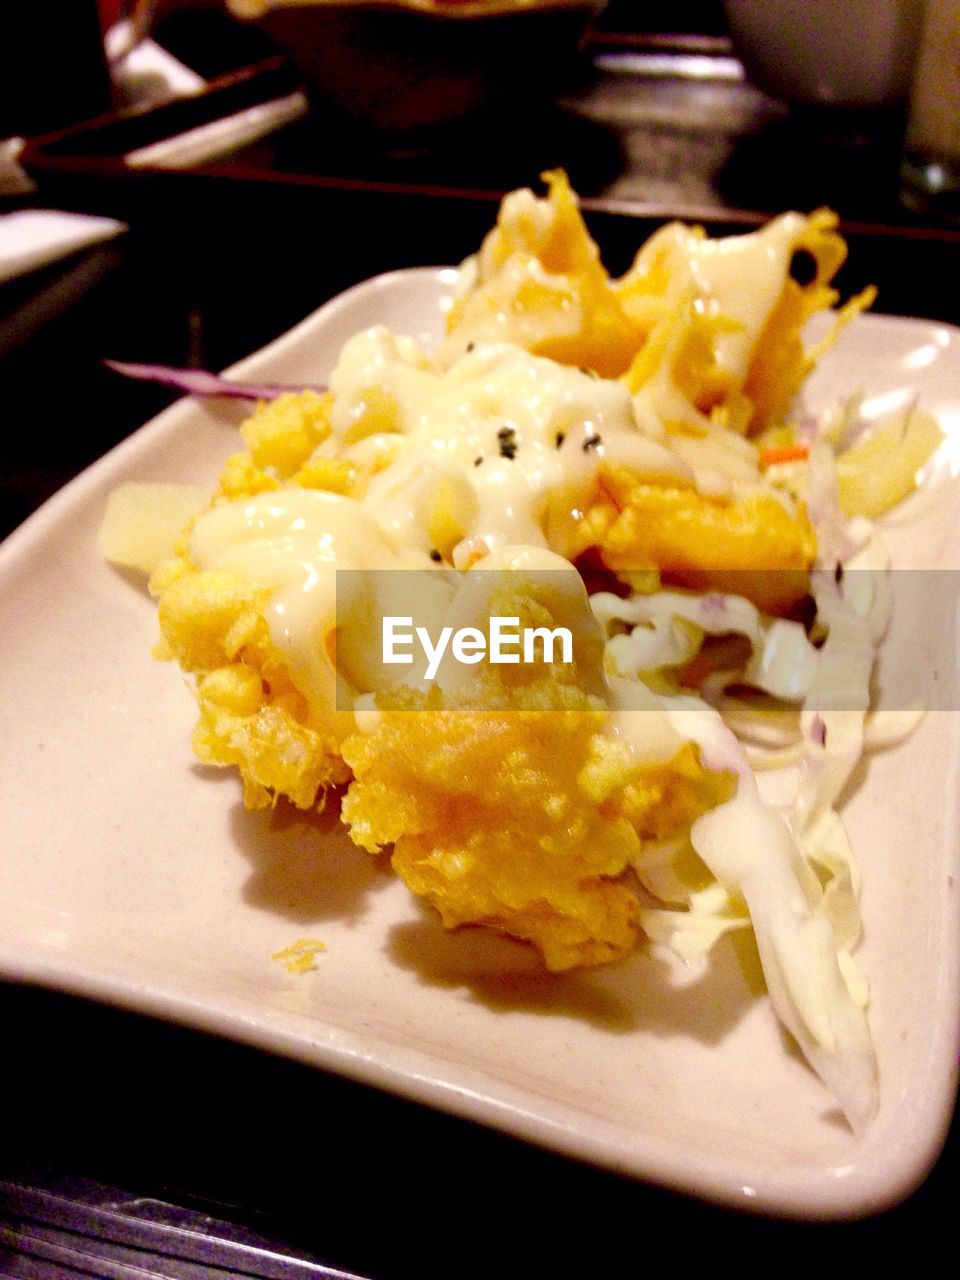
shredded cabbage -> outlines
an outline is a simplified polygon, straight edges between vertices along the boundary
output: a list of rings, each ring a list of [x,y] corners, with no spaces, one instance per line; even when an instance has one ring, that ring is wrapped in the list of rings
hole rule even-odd
[[[857,410],[852,404],[828,420],[824,437],[813,439],[803,480],[818,539],[818,560],[809,577],[816,618],[809,628],[795,621],[765,616],[749,599],[730,593],[663,590],[623,598],[601,591],[590,602],[606,639],[605,660],[613,699],[621,708],[635,707],[637,682],[654,691],[682,735],[698,743],[707,767],[731,769],[740,779],[735,797],[697,819],[688,837],[645,843],[634,868],[646,894],[639,918],[646,935],[687,962],[704,956],[732,929],[752,928],[773,1006],[812,1066],[835,1095],[855,1133],[862,1132],[877,1106],[877,1067],[866,1015],[868,986],[850,952],[860,938],[860,873],[838,809],[850,777],[866,749],[898,740],[910,732],[922,714],[916,711],[870,712],[870,678],[891,617],[890,558],[878,528],[860,513],[875,502],[857,503],[842,495],[843,478],[877,462],[878,438],[888,445],[876,491],[901,493],[907,466],[911,478],[940,436],[924,415],[910,414],[893,446],[885,433],[854,444],[836,459],[832,445],[841,443]],[[778,811],[761,800],[754,768],[796,766],[792,800]],[[719,657],[703,666],[696,690],[684,686],[697,661],[711,652]],[[717,637],[742,637],[740,644],[716,645]]]

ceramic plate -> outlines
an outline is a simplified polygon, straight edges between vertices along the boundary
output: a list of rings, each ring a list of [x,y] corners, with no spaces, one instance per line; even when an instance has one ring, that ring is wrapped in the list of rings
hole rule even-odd
[[[188,741],[195,704],[174,666],[153,661],[155,610],[141,587],[99,561],[95,536],[109,490],[121,479],[213,482],[223,458],[237,449],[236,405],[185,400],[174,405],[57,495],[0,549],[1,801],[0,970],[9,977],[61,988],[230,1036],[464,1115],[580,1158],[729,1204],[803,1216],[864,1214],[905,1194],[924,1176],[942,1143],[955,1085],[960,961],[957,903],[960,715],[931,713],[907,743],[875,756],[844,812],[863,871],[866,938],[858,954],[872,984],[871,1020],[880,1059],[882,1106],[864,1139],[853,1139],[820,1083],[785,1042],[764,993],[749,988],[732,946],[720,946],[707,968],[682,972],[641,953],[622,966],[562,977],[544,975],[525,948],[474,930],[448,935],[385,868],[352,846],[331,818],[244,811],[237,778],[193,763]],[[871,414],[902,406],[917,393],[950,433],[924,489],[898,513],[889,533],[901,565],[959,568],[960,334],[940,324],[870,316],[854,321],[813,379],[809,399],[822,406],[862,388]],[[323,382],[344,339],[376,321],[419,337],[435,333],[452,272],[419,269],[383,276],[349,291],[234,371],[273,381]],[[326,945],[311,972],[292,974],[271,956],[307,935]]]

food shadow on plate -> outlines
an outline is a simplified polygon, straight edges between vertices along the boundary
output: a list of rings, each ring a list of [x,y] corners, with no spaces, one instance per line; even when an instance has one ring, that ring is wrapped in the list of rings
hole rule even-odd
[[[686,1036],[710,1045],[721,1042],[764,993],[755,942],[745,929],[721,939],[705,964],[683,971],[651,948],[642,948],[621,963],[561,974],[547,972],[533,948],[479,926],[445,930],[434,910],[410,894],[408,919],[391,926],[383,946],[390,961],[425,985],[462,991],[467,999],[504,1014],[522,1012],[551,1017],[574,1018],[608,1032],[627,1034],[642,1032],[662,1037]],[[340,821],[340,795],[333,795],[322,813],[304,812],[281,800],[274,809],[249,811],[238,801],[230,812],[230,833],[238,849],[253,869],[243,888],[244,900],[253,907],[281,915],[303,926],[336,919],[352,925],[359,922],[374,895],[396,882],[386,855],[373,856],[352,844]],[[198,770],[232,780],[228,773],[196,766]]]
[[[148,600],[153,600],[149,590],[149,578],[141,569],[114,564],[109,564],[110,572],[125,583],[134,592]]]
[[[239,801],[230,812],[230,834],[240,853],[251,864],[252,871],[243,888],[243,898],[250,906],[278,914],[298,924],[309,925],[333,919],[352,925],[361,919],[372,895],[390,885],[392,878],[386,871],[384,860],[353,846],[339,819],[340,796],[332,797],[323,812],[305,812],[282,800],[272,809],[249,811]]]
[[[643,1032],[661,1037],[686,1036],[710,1045],[719,1043],[732,1031],[764,991],[755,942],[745,929],[720,939],[705,965],[678,979],[675,965],[646,948],[619,963],[561,974],[546,971],[533,949],[481,928],[465,927],[448,932],[428,907],[411,902],[411,920],[392,927],[387,942],[387,953],[392,962],[411,972],[424,984],[463,991],[468,999],[501,1013],[520,1012],[582,1020],[604,1031],[625,1034]]]
[[[868,783],[870,776],[870,762],[873,756],[892,749],[899,744],[895,741],[870,747],[861,755],[846,781],[837,800],[837,809],[842,818],[845,809],[853,798]]]

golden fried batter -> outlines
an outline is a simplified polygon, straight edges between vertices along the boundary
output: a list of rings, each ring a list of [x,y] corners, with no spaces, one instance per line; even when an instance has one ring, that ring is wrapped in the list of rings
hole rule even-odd
[[[403,710],[384,710],[374,731],[347,739],[342,750],[355,775],[342,807],[354,840],[372,851],[393,844],[392,865],[411,890],[435,906],[447,928],[468,924],[486,925],[535,944],[551,971],[608,962],[629,951],[637,943],[637,897],[625,873],[645,838],[663,838],[687,830],[694,818],[730,793],[727,775],[706,773],[689,744],[667,765],[640,767],[619,742],[602,733],[605,715],[584,695],[568,690],[568,709],[488,711],[486,699],[476,708],[434,709],[417,697]],[[521,705],[540,699],[542,688],[519,700]]]

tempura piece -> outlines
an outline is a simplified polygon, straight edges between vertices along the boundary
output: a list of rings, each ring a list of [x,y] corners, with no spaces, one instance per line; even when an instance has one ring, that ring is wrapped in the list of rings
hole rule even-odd
[[[601,658],[587,636],[572,667],[484,667],[456,690],[407,691],[378,698],[381,709],[372,728],[345,741],[342,752],[354,775],[341,811],[355,841],[371,851],[393,845],[392,864],[411,890],[436,906],[446,927],[480,923],[536,945],[549,969],[560,970],[612,961],[636,946],[638,907],[636,885],[624,874],[640,854],[643,842],[685,835],[697,817],[732,794],[732,776],[702,768],[696,750],[668,727],[665,715],[647,710],[646,755],[610,730],[606,701],[583,690],[598,678],[584,666]],[[545,627],[570,610],[570,593],[558,602],[556,594],[533,581],[504,588],[491,602],[491,611]],[[576,588],[582,609],[588,607],[582,587]]]
[[[505,197],[496,226],[486,237],[478,254],[464,268],[465,287],[447,317],[449,359],[464,351],[469,344],[511,342],[558,362],[590,369],[605,377],[617,377],[626,371],[642,337],[640,329],[621,306],[599,256],[599,250],[587,231],[565,173],[556,170],[544,175],[550,189],[547,200],[538,200],[530,190],[519,190]]]
[[[549,193],[542,200],[526,189],[505,198],[496,226],[464,271],[464,284],[448,316],[447,359],[476,342],[509,341],[567,364],[588,368],[606,377],[620,377],[669,430],[702,432],[709,423],[740,433],[757,433],[783,420],[802,382],[845,322],[872,302],[875,290],[865,290],[837,313],[833,329],[821,342],[807,348],[802,332],[811,315],[832,310],[839,298],[831,282],[847,254],[832,211],[785,214],[753,233],[709,240],[702,229],[675,222],[662,227],[641,247],[630,270],[617,282],[609,279],[562,171],[545,173]]]

